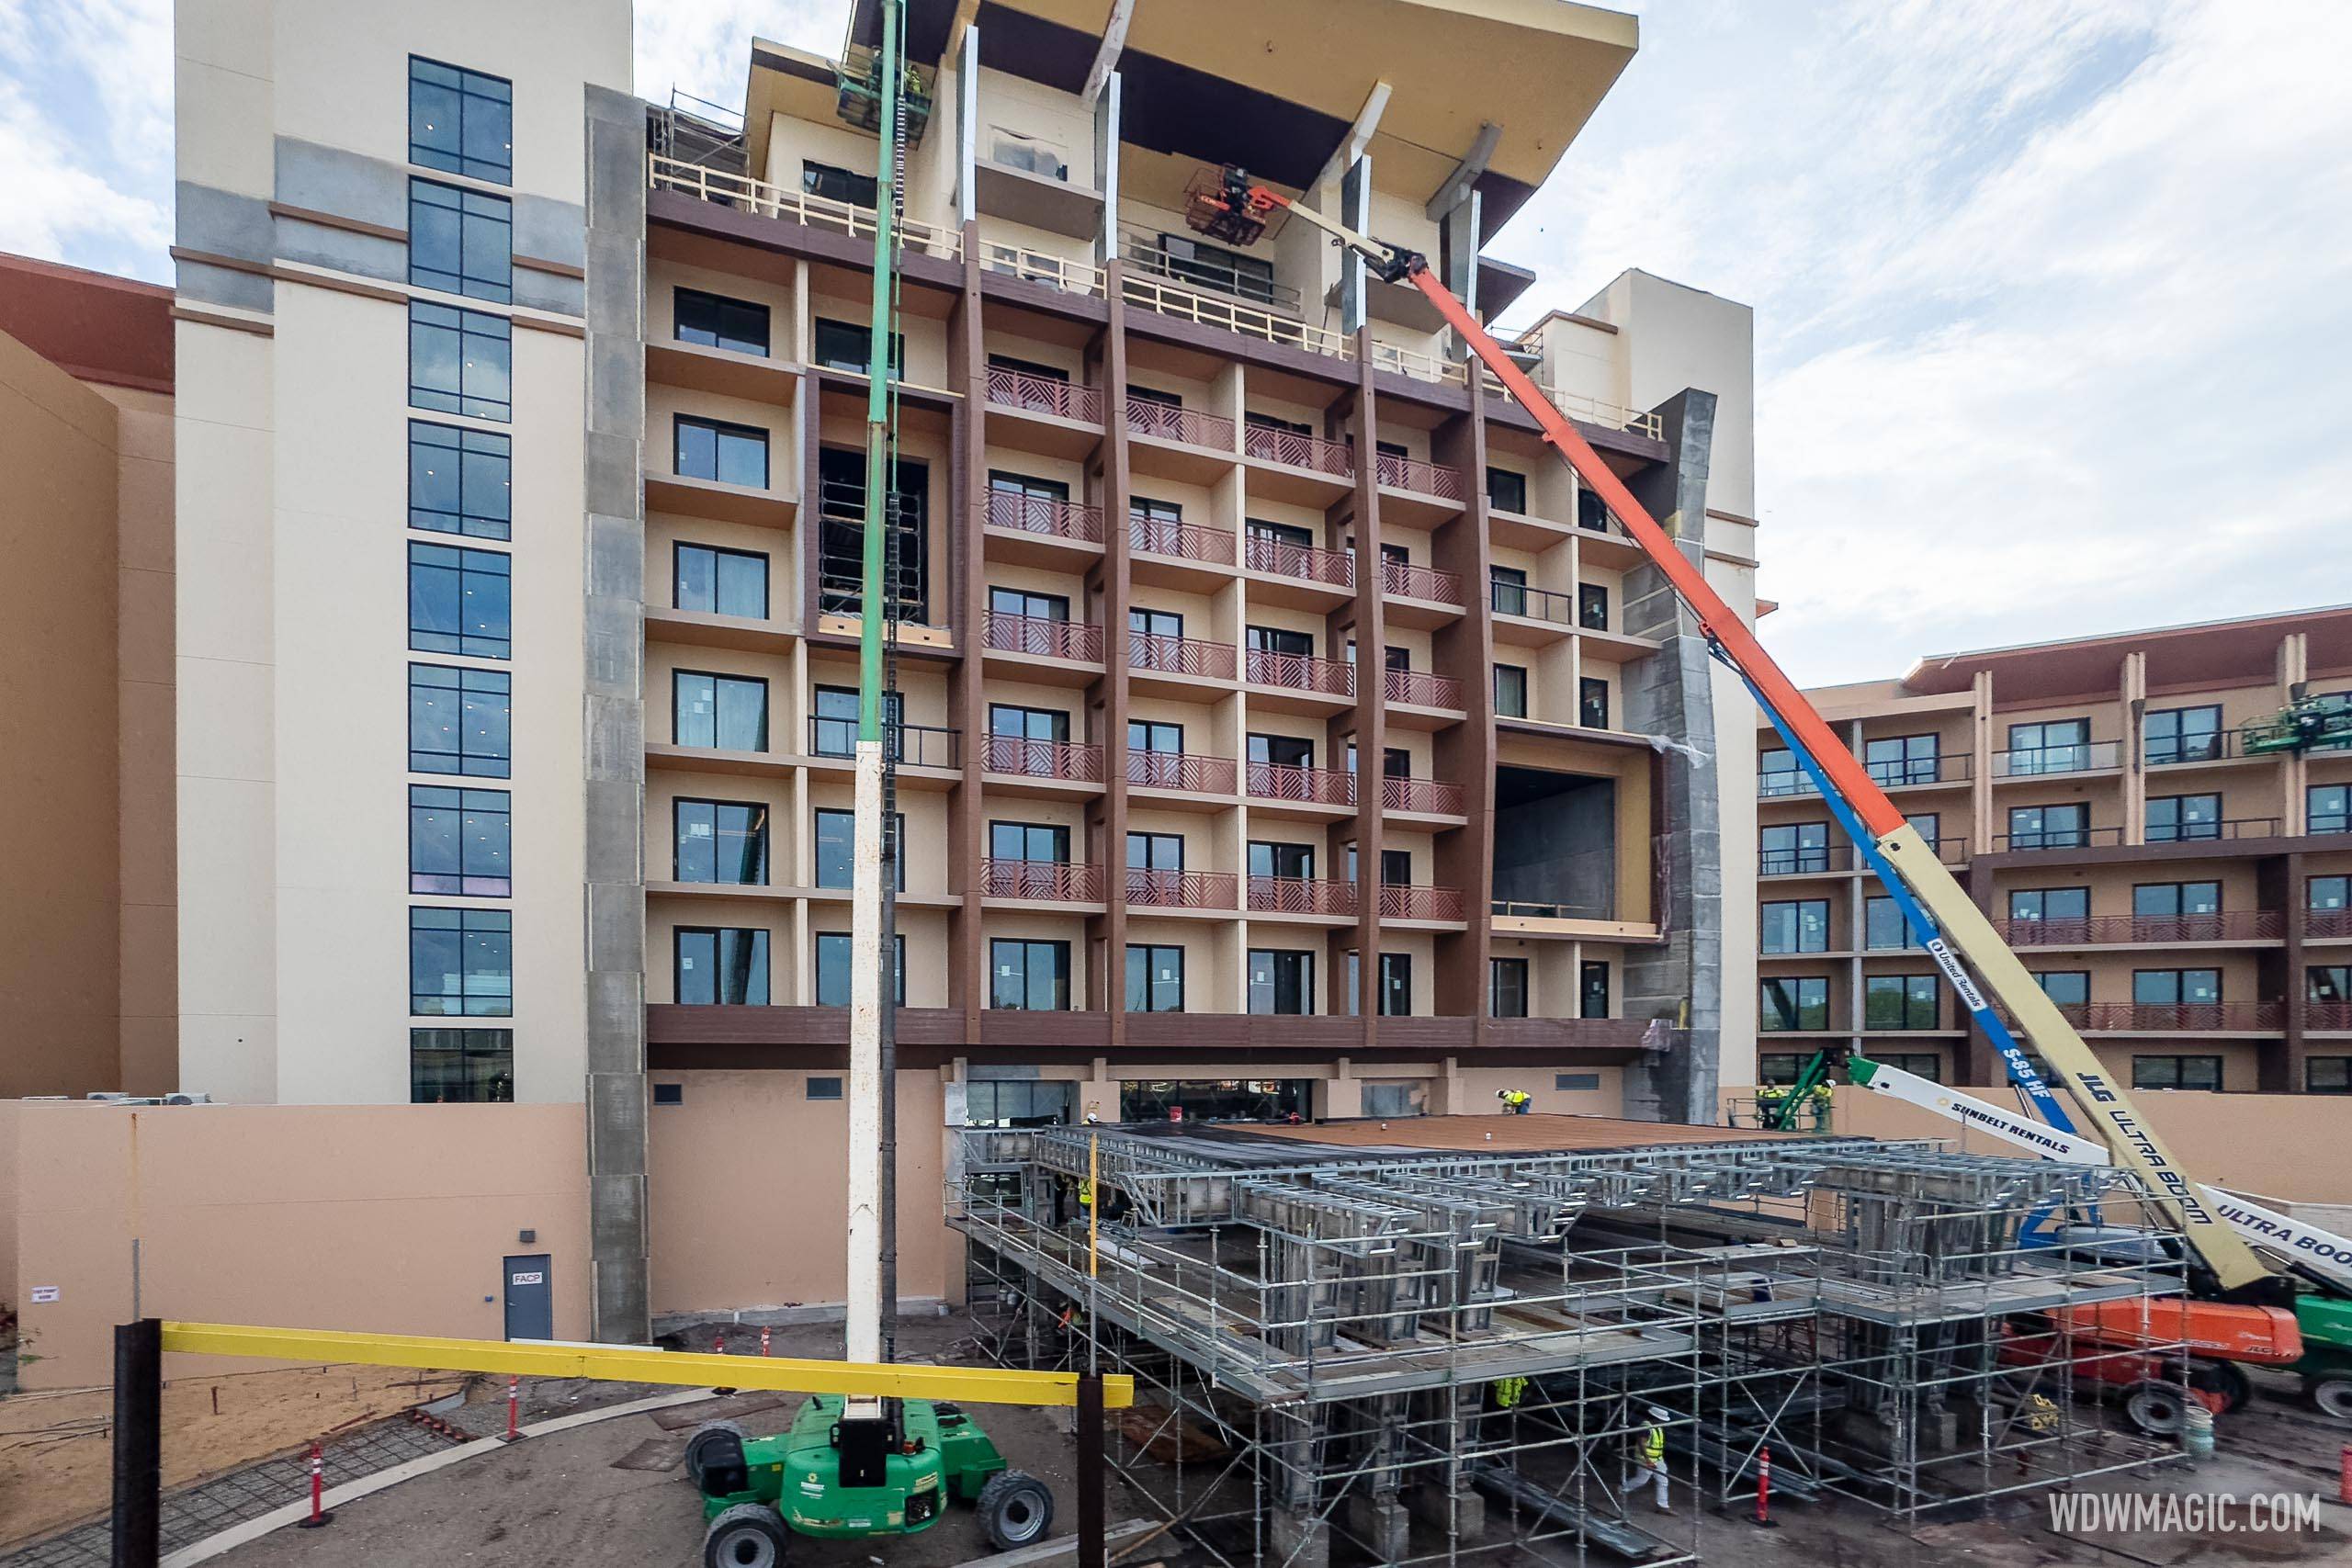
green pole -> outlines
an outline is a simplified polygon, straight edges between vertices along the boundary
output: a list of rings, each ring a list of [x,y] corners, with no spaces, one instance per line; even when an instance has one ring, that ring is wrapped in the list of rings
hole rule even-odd
[[[860,742],[882,740],[882,671],[885,615],[889,613],[885,575],[885,531],[893,476],[888,470],[888,392],[895,255],[896,126],[902,70],[899,0],[882,0],[876,67],[881,92],[869,366],[868,438],[865,488],[860,659]]]

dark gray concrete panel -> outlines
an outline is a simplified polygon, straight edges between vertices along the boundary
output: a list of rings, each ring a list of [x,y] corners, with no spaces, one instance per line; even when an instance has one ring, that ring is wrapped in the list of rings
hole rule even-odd
[[[409,173],[405,166],[349,151],[281,136],[274,143],[276,197],[280,203],[360,222],[405,231],[408,226]]]
[[[277,220],[276,254],[281,260],[322,267],[394,284],[407,282],[408,249],[403,242],[280,216]]]
[[[185,260],[175,263],[175,288],[184,299],[266,313],[274,310],[274,283],[269,277]]]
[[[266,201],[187,182],[175,185],[175,243],[178,248],[265,265],[272,259],[272,219]]]

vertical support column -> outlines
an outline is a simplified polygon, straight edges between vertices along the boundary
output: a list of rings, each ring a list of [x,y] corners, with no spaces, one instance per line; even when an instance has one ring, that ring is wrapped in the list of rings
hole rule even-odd
[[[1438,831],[1434,839],[1432,883],[1462,889],[1469,922],[1465,933],[1439,935],[1433,945],[1432,1012],[1471,1018],[1474,1047],[1487,1043],[1487,983],[1490,948],[1493,868],[1492,818],[1496,760],[1492,666],[1494,661],[1489,524],[1485,485],[1487,457],[1483,393],[1475,389],[1484,367],[1472,367],[1474,387],[1467,413],[1434,433],[1432,458],[1464,472],[1471,491],[1463,515],[1441,526],[1432,536],[1432,565],[1461,578],[1469,600],[1465,615],[1437,630],[1432,639],[1433,668],[1461,682],[1468,716],[1464,723],[1438,731],[1432,744],[1432,776],[1462,785],[1467,825]],[[1557,1016],[1574,1016],[1574,1004],[1557,1010]],[[1368,773],[1380,773],[1376,757]]]
[[[1356,466],[1353,523],[1355,596],[1353,610],[1356,773],[1357,918],[1352,942],[1359,956],[1355,1002],[1367,1048],[1378,1039],[1380,852],[1384,835],[1384,802],[1380,781],[1385,738],[1385,621],[1377,465],[1378,415],[1370,333],[1360,329],[1355,336],[1358,387],[1354,414]],[[1339,958],[1340,980],[1345,981],[1344,954]]]
[[[1475,186],[1464,186],[1462,199],[1445,212],[1441,221],[1441,246],[1446,284],[1474,316],[1480,314],[1476,295],[1481,196]],[[1468,361],[1474,351],[1458,332],[1448,329],[1446,353],[1454,361]]]
[[[956,428],[963,434],[951,483],[951,551],[956,571],[954,611],[958,660],[949,682],[950,725],[961,733],[961,776],[949,802],[949,890],[963,899],[949,914],[949,1006],[963,1010],[965,1043],[978,1043],[988,992],[979,868],[985,851],[983,775],[988,744],[982,637],[986,588],[984,525],[988,502],[986,321],[977,216],[963,220],[964,281],[959,306],[949,325],[950,381],[964,392]],[[967,28],[962,69],[975,76],[978,69],[978,26]],[[959,103],[968,95],[959,82]]]
[[[1102,220],[1095,238],[1095,265],[1107,269],[1118,255],[1118,218],[1120,200],[1121,76],[1114,71],[1108,75],[1094,106],[1094,139],[1096,183],[1102,198]],[[1114,301],[1118,297],[1116,288],[1106,284],[1106,291]]]
[[[956,54],[956,118],[957,222],[966,229],[965,256],[968,269],[978,253],[971,227],[978,220],[976,176],[978,115],[978,96],[980,63],[978,28],[976,21],[967,25]]]
[[[151,1318],[116,1325],[114,1364],[114,1422],[112,1464],[112,1568],[156,1568],[160,1551],[162,1323]]]
[[[2308,761],[2301,750],[2277,754],[2280,757],[2280,819],[2282,830],[2287,836],[2301,836],[2308,830]],[[2278,655],[2278,705],[2282,707],[2291,704],[2309,680],[2309,638],[2306,633],[2291,632],[2282,637]]]
[[[1660,641],[1659,650],[1626,667],[1622,683],[1625,728],[1635,732],[1679,737],[1686,746],[1657,753],[1651,762],[1658,813],[1653,823],[1654,882],[1662,888],[1665,907],[1656,913],[1668,936],[1662,946],[1628,951],[1624,989],[1626,1016],[1668,1019],[1678,1024],[1670,1050],[1626,1067],[1624,1094],[1627,1113],[1679,1122],[1712,1122],[1717,1107],[1722,1010],[1723,888],[1713,665],[1702,633],[1661,571],[1647,562],[1624,574],[1624,630]],[[1658,520],[1695,568],[1704,569],[1704,511],[1716,401],[1714,393],[1686,389],[1658,408],[1669,455],[1666,463],[1628,481],[1636,500]]]
[[[1105,671],[1100,695],[1104,794],[1101,805],[1101,852],[1106,909],[1099,923],[1102,955],[1099,1005],[1106,1015],[1107,1046],[1115,1053],[1125,1040],[1124,950],[1128,919],[1125,897],[1125,842],[1128,815],[1126,731],[1130,702],[1129,606],[1133,594],[1129,510],[1131,475],[1126,412],[1127,358],[1126,317],[1123,293],[1124,265],[1116,255],[1114,237],[1105,264],[1106,324],[1100,355],[1106,430],[1102,449],[1101,491],[1104,547],[1096,595],[1104,621]],[[1098,127],[1115,118],[1120,77],[1114,73],[1097,104]],[[1106,200],[1105,233],[1114,234],[1115,213]],[[1115,159],[1115,130],[1102,133]]]
[[[1078,1464],[1078,1568],[1107,1568],[1105,1531],[1105,1477],[1103,1383],[1100,1373],[1082,1372],[1078,1381],[1075,1435]]]
[[[1368,277],[1366,258],[1350,247],[1341,252],[1340,332],[1350,336],[1360,334],[1367,323]],[[1368,153],[1351,162],[1340,178],[1340,222],[1361,234],[1370,231],[1371,161]]]
[[[587,1155],[591,1234],[591,1334],[601,1342],[642,1343],[650,1337],[646,1185],[647,1091],[645,1080],[643,829],[644,809],[642,438],[644,427],[643,299],[645,215],[644,110],[637,98],[591,85],[585,97],[587,166],[584,484],[584,824]]]
[[[2121,842],[2136,846],[2145,841],[2147,783],[2144,762],[2143,726],[2147,694],[2145,653],[2134,650],[2124,655],[2120,674],[2119,694],[2122,717],[2119,740],[2121,769]]]
[[[2284,1023],[2283,1039],[2274,1046],[2267,1045],[2258,1053],[2258,1089],[2265,1093],[2304,1093],[2310,994],[2307,977],[2306,918],[2303,891],[2308,863],[2305,854],[2292,850],[2285,854],[2261,858],[2255,863],[2258,908],[2282,910],[2284,934],[2282,948],[2274,954],[2257,952],[2257,974],[2262,980],[2277,986],[2283,999]],[[2262,960],[2275,957],[2275,969]]]

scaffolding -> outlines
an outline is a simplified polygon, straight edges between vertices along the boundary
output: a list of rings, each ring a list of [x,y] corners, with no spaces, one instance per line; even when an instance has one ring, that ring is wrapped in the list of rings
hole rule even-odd
[[[1335,1560],[1422,1564],[1517,1547],[1657,1565],[1698,1560],[1700,1509],[1748,1506],[1768,1451],[1775,1496],[1799,1505],[1837,1495],[1914,1523],[1939,1509],[2157,1463],[2178,1450],[2114,1427],[2089,1395],[2148,1380],[2186,1382],[2188,1352],[2157,1302],[2186,1291],[2177,1265],[2110,1262],[2024,1244],[2031,1224],[2063,1208],[2154,1224],[2154,1207],[2128,1173],[1850,1138],[1674,1143],[1607,1152],[1485,1154],[1315,1144],[1229,1128],[969,1130],[950,1179],[949,1216],[967,1239],[967,1296],[982,1353],[1016,1367],[1103,1365],[1136,1375],[1139,1397],[1114,1442],[1113,1465],[1163,1521],[1221,1563],[1319,1568]],[[1635,1506],[1651,1481],[1632,1457],[1653,1427],[1663,1432],[1677,1506],[1671,1517]],[[2137,1333],[2088,1335],[2079,1309],[2138,1301]]]

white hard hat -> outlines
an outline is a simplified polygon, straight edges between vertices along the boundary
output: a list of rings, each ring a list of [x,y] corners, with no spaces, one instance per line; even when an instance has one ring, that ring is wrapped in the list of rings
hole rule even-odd
[[[1646,1412],[1647,1417],[1654,1422],[1663,1423],[1671,1419],[1669,1413],[1661,1407],[1651,1405]]]

